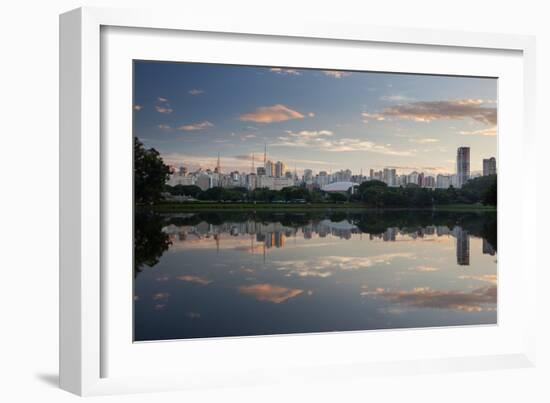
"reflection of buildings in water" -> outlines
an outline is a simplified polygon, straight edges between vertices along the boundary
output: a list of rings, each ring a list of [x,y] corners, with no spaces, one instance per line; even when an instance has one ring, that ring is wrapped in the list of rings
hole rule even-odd
[[[491,244],[485,239],[483,239],[482,246],[482,253],[484,254],[488,254],[492,256],[494,256],[496,252]]]
[[[470,265],[470,239],[468,231],[465,230],[461,227],[457,226],[452,230],[455,234],[456,238],[456,247],[457,265]]]
[[[284,248],[288,237],[297,238],[300,231],[304,239],[311,239],[315,236],[322,238],[329,236],[333,236],[343,239],[351,239],[354,234],[362,234],[361,230],[355,225],[346,220],[335,222],[324,220],[317,222],[310,222],[298,229],[286,226],[278,222],[267,223],[250,220],[243,222],[234,223],[230,222],[216,225],[203,222],[193,226],[183,226],[169,225],[162,230],[169,235],[172,241],[184,241],[193,237],[200,239],[214,239],[218,248],[222,239],[221,234],[225,233],[236,237],[250,234],[252,245],[255,241],[265,248]],[[388,227],[384,232],[377,234],[369,233],[369,240],[379,239],[386,242],[393,242],[401,235],[405,235],[413,240],[430,236],[451,236],[456,238],[456,251],[457,265],[470,265],[470,234],[460,226],[456,226],[452,229],[446,226],[427,226],[423,227],[408,228]],[[483,239],[483,253],[493,255],[497,253],[490,243]],[[251,245],[251,250],[255,249]]]
[[[393,227],[389,227],[383,234],[382,239],[385,241],[395,241],[398,233],[398,228]]]

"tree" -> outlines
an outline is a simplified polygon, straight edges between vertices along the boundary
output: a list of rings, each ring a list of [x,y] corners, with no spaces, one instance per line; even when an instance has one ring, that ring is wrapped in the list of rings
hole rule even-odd
[[[487,205],[497,206],[497,184],[496,177],[493,182],[483,195],[483,203]]]
[[[142,209],[136,211],[134,218],[134,274],[135,276],[142,271],[144,266],[152,267],[156,265],[165,251],[170,247],[171,243],[168,235],[162,230],[165,225],[163,218],[158,214]]]
[[[134,139],[134,176],[135,202],[139,204],[151,204],[159,201],[167,180],[169,179],[170,172],[169,167],[165,165],[158,151],[153,148],[147,150],[136,136]]]
[[[179,184],[174,186],[169,190],[172,195],[180,195],[189,196],[195,198],[199,197],[198,196],[202,191],[199,186],[193,185],[183,185]]]
[[[347,197],[345,194],[336,192],[334,193],[328,193],[329,200],[334,203],[346,202],[348,198]]]

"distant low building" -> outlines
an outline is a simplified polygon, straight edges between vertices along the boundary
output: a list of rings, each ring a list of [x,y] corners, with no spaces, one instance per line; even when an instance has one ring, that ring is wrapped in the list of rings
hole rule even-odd
[[[325,192],[332,193],[345,193],[347,192],[355,186],[357,186],[357,184],[349,181],[343,181],[341,182],[337,182],[331,183],[322,187],[321,190]]]
[[[294,186],[294,178],[281,177],[281,178],[276,177],[262,176],[257,176],[256,181],[256,188],[268,188],[271,190],[280,190],[286,187],[290,187]]]
[[[452,177],[453,176],[449,175],[438,174],[436,178],[436,188],[441,189],[445,189],[449,188],[452,184]]]

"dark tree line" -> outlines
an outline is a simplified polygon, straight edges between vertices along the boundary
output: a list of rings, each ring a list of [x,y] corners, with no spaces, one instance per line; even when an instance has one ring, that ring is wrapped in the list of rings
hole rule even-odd
[[[383,182],[375,180],[364,182],[354,188],[354,192],[340,193],[327,193],[317,189],[308,189],[304,187],[286,187],[279,191],[262,188],[258,188],[251,191],[243,187],[227,188],[216,187],[203,191],[197,186],[192,185],[188,186],[180,185],[164,187],[166,191],[173,195],[179,195],[188,196],[202,201],[231,202],[259,202],[272,203],[281,202],[334,203],[357,202],[369,207],[380,208],[388,207],[397,208],[424,208],[436,205],[481,203],[487,205],[497,206],[497,176],[487,176],[470,180],[460,190],[452,187],[445,189],[438,189],[422,188],[416,185],[408,185],[404,187],[389,187]]]

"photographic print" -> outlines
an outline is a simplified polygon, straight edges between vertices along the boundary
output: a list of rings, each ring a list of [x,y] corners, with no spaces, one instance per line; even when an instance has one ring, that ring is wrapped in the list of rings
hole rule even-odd
[[[133,65],[134,243],[134,321],[134,341],[142,341],[249,336],[497,324],[497,78],[194,63],[135,60]]]

